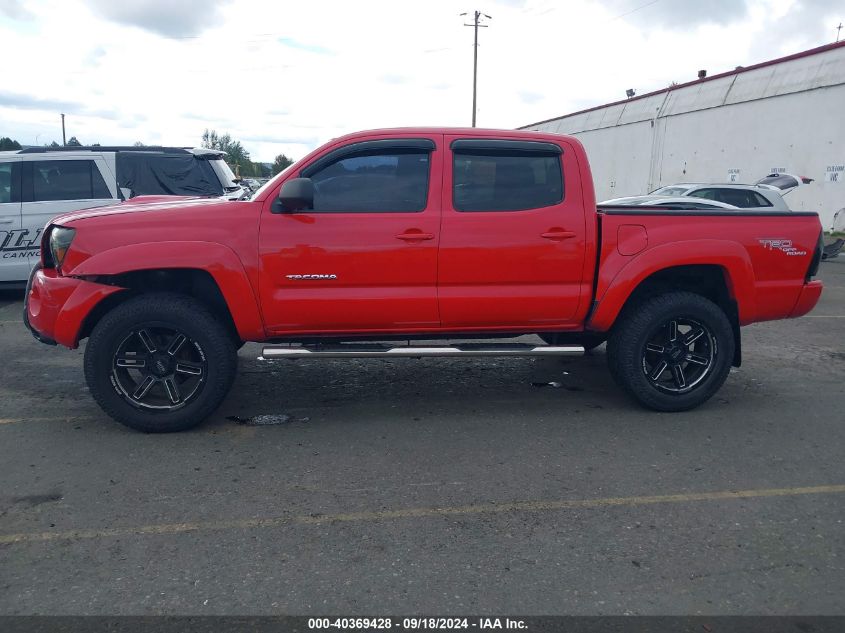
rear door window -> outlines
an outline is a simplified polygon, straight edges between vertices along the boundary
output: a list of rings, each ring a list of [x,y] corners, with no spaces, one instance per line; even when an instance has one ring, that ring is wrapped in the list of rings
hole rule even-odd
[[[552,206],[562,202],[564,193],[559,150],[544,152],[538,142],[538,149],[477,148],[455,149],[453,157],[453,206],[457,211],[468,212],[499,211],[517,211]],[[526,147],[531,144],[520,143]]]
[[[53,161],[37,161],[33,163],[32,185],[33,189],[32,201],[50,201],[92,199],[108,199],[112,197],[106,184],[94,160],[57,160]]]

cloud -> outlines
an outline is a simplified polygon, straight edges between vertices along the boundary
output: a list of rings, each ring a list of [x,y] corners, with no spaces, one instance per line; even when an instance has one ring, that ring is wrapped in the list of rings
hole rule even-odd
[[[89,6],[97,13],[109,20],[138,28],[167,37],[187,37],[196,36],[208,28],[219,25],[221,7],[228,4],[229,0],[128,0],[120,2],[113,0],[88,0]]]
[[[31,20],[35,17],[29,10],[23,7],[22,0],[0,0],[0,14],[5,16],[14,20]]]
[[[748,16],[749,8],[747,0],[656,0],[648,4],[642,0],[628,0],[623,4],[615,4],[607,9],[624,21],[644,27],[663,27],[675,30],[691,30],[703,24],[716,24],[727,25],[744,19]]]
[[[752,61],[760,61],[771,55],[773,50],[780,54],[788,54],[797,52],[804,48],[814,47],[833,42],[836,34],[835,28],[845,14],[840,11],[827,0],[797,0],[782,17],[765,30],[755,39],[751,49]]]
[[[379,76],[379,80],[385,83],[397,85],[398,84],[403,84],[407,82],[409,78],[403,75],[392,73],[386,73]]]
[[[0,107],[5,107],[23,110],[31,110],[57,113],[76,114],[80,116],[88,116],[111,120],[117,120],[121,117],[114,109],[95,109],[78,102],[52,99],[45,99],[23,94],[4,92],[0,92]]]
[[[334,51],[322,46],[302,42],[290,37],[283,37],[278,38],[278,42],[285,46],[299,50],[311,53],[323,55],[333,55]]]
[[[519,96],[522,102],[528,104],[533,104],[538,102],[545,98],[544,94],[534,92],[526,91],[520,91]]]
[[[65,112],[72,111],[83,108],[82,104],[76,102],[52,99],[43,99],[29,95],[19,94],[7,92],[0,92],[0,107],[7,107],[28,110],[41,110],[57,112]]]
[[[314,146],[322,140],[318,137],[313,135],[288,135],[279,137],[267,135],[245,135],[237,139],[245,142],[264,143],[268,143],[284,145],[301,145]]]

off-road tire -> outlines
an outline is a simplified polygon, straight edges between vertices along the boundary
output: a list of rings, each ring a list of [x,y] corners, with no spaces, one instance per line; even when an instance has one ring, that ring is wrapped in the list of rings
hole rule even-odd
[[[142,432],[157,433],[182,431],[196,426],[215,411],[227,394],[235,378],[237,363],[236,347],[231,335],[224,325],[200,303],[188,296],[172,293],[155,293],[134,297],[119,305],[102,317],[91,333],[85,350],[84,371],[89,390],[98,404],[110,417],[129,427]],[[119,347],[136,330],[144,327],[169,328],[184,333],[193,347],[204,361],[202,380],[185,404],[174,410],[158,410],[141,408],[130,401],[131,396],[121,391],[117,379],[117,356]]]
[[[607,353],[609,368],[614,379],[623,390],[641,404],[650,409],[669,412],[689,410],[702,404],[718,391],[729,374],[735,347],[733,330],[725,312],[717,305],[699,294],[678,291],[652,297],[625,308],[615,324],[608,340]],[[664,324],[670,324],[674,319],[677,339],[678,323],[685,321],[695,323],[705,329],[708,343],[712,349],[709,371],[685,392],[669,393],[649,376],[660,368],[647,367],[650,353],[658,361],[665,352],[667,358],[673,353],[681,354],[686,352],[675,350],[670,353],[668,344],[663,352],[656,353],[654,348],[663,347],[650,342]],[[675,379],[671,364],[668,370],[673,381],[670,387],[675,387],[684,379]],[[698,365],[686,364],[695,371],[701,370]],[[681,338],[678,347],[684,342]]]

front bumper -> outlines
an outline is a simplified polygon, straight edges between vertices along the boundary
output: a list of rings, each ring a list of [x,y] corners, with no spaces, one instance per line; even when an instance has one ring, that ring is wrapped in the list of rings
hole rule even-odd
[[[35,275],[41,268],[41,264],[37,264],[30,273],[27,283],[24,297],[23,318],[24,324],[36,339],[42,343],[55,346],[57,344],[56,341],[42,334],[32,327],[28,316],[30,289],[31,289]]]
[[[43,269],[39,266],[34,267],[27,285],[23,318],[24,323],[38,341],[51,345],[60,344],[70,348],[78,347],[80,333],[86,317],[99,302],[106,297],[122,290],[118,287],[109,286],[70,277],[59,276],[54,269]]]
[[[823,288],[823,282],[820,280],[814,280],[804,284],[795,305],[789,315],[789,318],[795,318],[803,316],[810,312],[816,305],[820,298]]]

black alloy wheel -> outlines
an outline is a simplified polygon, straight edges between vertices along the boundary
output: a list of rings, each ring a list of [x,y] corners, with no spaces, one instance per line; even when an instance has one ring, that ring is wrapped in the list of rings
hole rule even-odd
[[[614,379],[629,395],[648,408],[659,411],[685,411],[696,407],[705,402],[717,392],[727,378],[734,357],[735,333],[727,314],[721,307],[706,297],[687,291],[675,291],[644,299],[627,306],[617,319],[608,340],[607,353],[609,368]]]
[[[643,349],[642,360],[643,371],[655,388],[669,393],[678,394],[689,392],[705,379],[712,369],[717,347],[716,339],[711,331],[703,324],[693,319],[680,317],[672,319],[656,328]]]
[[[206,377],[208,368],[205,355],[199,344],[182,331],[168,326],[155,326],[150,324],[131,332],[119,345],[114,355],[112,378],[114,384],[129,402],[138,407],[163,410],[175,410],[188,404],[198,393]]]
[[[174,432],[192,428],[211,415],[224,399],[234,380],[237,367],[237,355],[231,331],[222,320],[194,298],[174,293],[158,292],[130,297],[107,312],[93,328],[85,348],[85,378],[92,395],[103,410],[114,419],[134,429],[145,432]]]

